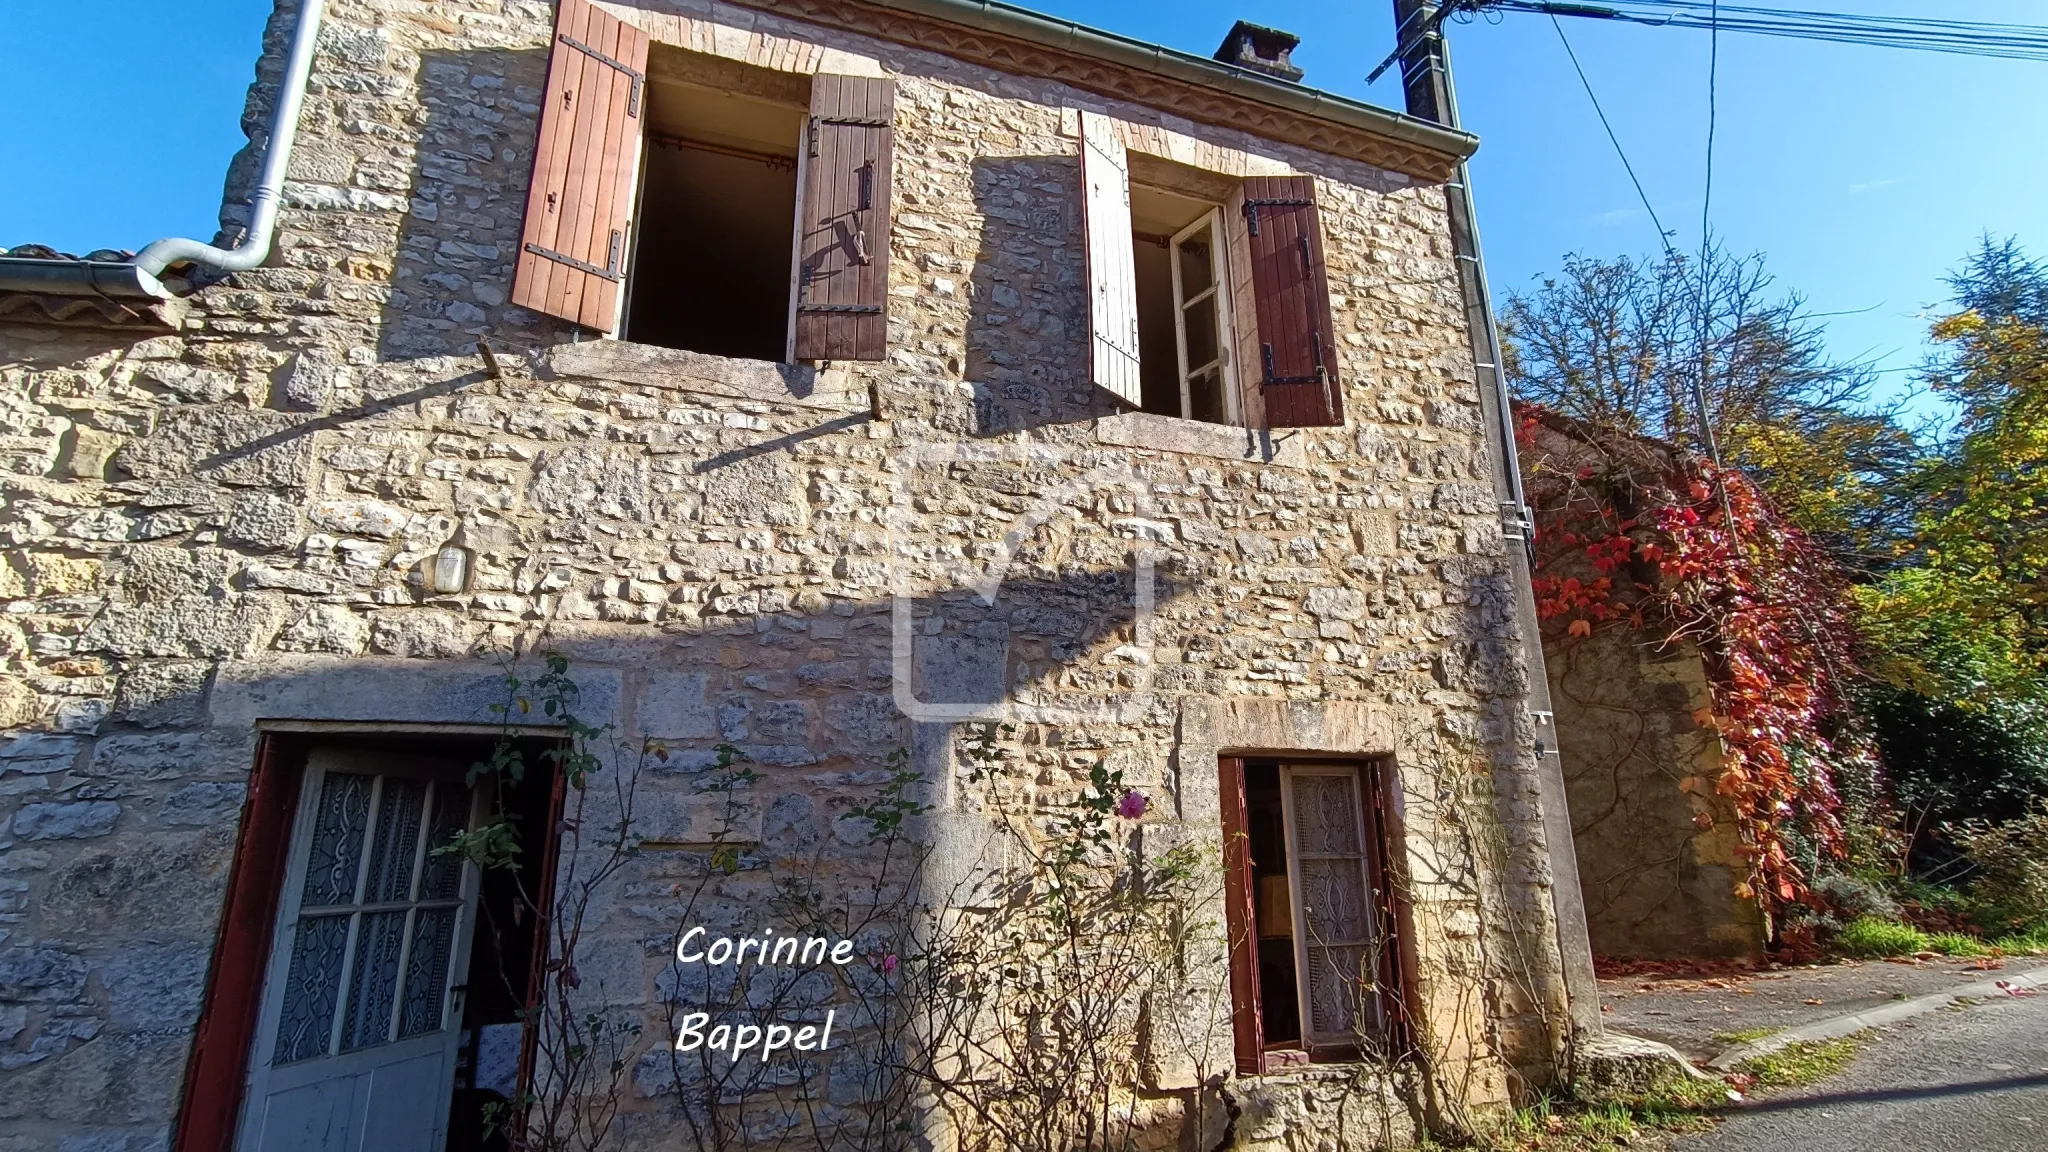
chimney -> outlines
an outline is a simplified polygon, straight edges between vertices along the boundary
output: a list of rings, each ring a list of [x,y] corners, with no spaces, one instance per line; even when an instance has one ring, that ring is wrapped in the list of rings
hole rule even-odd
[[[1299,36],[1240,20],[1234,24],[1213,58],[1221,62],[1263,73],[1287,82],[1299,82],[1305,73],[1290,62],[1290,53],[1300,42]]]

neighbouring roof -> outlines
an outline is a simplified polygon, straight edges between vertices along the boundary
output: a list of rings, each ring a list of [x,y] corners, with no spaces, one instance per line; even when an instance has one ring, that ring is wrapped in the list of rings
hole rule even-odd
[[[10,249],[0,248],[0,257],[10,257],[24,259],[101,262],[124,262],[132,259],[135,255],[133,251],[108,249],[95,250],[83,256],[62,252],[45,245],[35,244],[23,244]]]
[[[188,306],[181,300],[118,299],[97,295],[64,295],[35,292],[0,291],[0,323],[47,324],[71,328],[89,328],[155,332],[176,331],[181,327]],[[39,244],[24,244],[0,251],[0,259],[117,264],[133,260],[134,251],[101,248],[80,256]],[[170,284],[181,285],[182,281],[172,279]]]

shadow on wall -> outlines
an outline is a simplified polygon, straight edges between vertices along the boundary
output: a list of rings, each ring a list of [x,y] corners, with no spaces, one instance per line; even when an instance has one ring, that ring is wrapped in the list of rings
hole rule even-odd
[[[423,52],[416,80],[421,122],[407,198],[378,334],[379,359],[394,362],[442,355],[475,355],[475,342],[482,334],[527,349],[571,340],[574,326],[509,305],[537,136],[539,106],[547,75],[549,53],[536,49]]]
[[[977,158],[972,163],[973,196],[982,224],[979,247],[969,277],[972,308],[968,332],[966,377],[974,387],[976,435],[996,436],[1045,425],[1075,422],[1116,412],[1115,400],[1088,384],[1088,299],[1079,161],[1074,155]]]
[[[81,801],[104,825],[35,846],[54,850],[11,941],[10,957],[36,959],[21,986],[32,1003],[19,1061],[8,1070],[8,1130],[109,1136],[158,1130],[173,1117],[206,982],[259,725],[280,720],[496,726],[504,676],[450,612],[429,608],[375,612],[365,626],[380,649],[422,659],[322,658],[218,664],[110,717],[97,736],[51,736],[66,763],[8,768],[80,774],[113,800]],[[622,764],[606,764],[593,792],[608,796],[643,734],[669,746],[637,776],[633,829],[648,843],[632,870],[611,882],[633,898],[605,901],[584,928],[585,979],[612,1004],[658,1004],[659,953],[645,939],[674,931],[662,903],[699,865],[722,823],[747,853],[735,886],[755,882],[747,899],[707,901],[695,915],[715,931],[754,930],[771,899],[769,863],[824,860],[857,887],[866,843],[852,809],[875,802],[896,750],[934,743],[916,734],[891,700],[892,605],[886,598],[803,609],[760,605],[751,592],[694,630],[669,635],[602,625],[556,640],[580,689],[579,715],[593,724],[619,720],[627,749]],[[992,607],[963,590],[917,599],[916,681],[938,699],[986,700],[1023,681],[1085,703],[1119,690],[1118,676],[1083,659],[1098,642],[1121,640],[1131,624],[1129,572],[1010,581]],[[117,580],[116,598],[129,603],[96,619],[79,649],[126,657],[160,655],[164,638],[137,633],[158,619]],[[732,793],[707,794],[724,742],[758,773]],[[946,760],[927,754],[919,765],[931,787],[945,789]],[[328,604],[328,635],[348,636]],[[70,999],[104,1006],[66,1015]],[[523,659],[517,671],[531,679],[537,661]]]

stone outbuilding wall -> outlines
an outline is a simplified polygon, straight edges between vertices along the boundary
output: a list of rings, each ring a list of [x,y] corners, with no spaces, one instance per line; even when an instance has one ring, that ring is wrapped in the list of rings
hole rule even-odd
[[[1582,636],[1570,634],[1566,617],[1544,622],[1544,654],[1560,745],[1590,939],[1597,955],[1618,958],[1761,958],[1769,934],[1766,918],[1755,900],[1738,895],[1751,867],[1732,802],[1716,789],[1726,763],[1720,735],[1696,718],[1715,706],[1707,669],[1697,644],[1683,638],[1661,638],[1646,630],[1609,626]],[[1574,421],[1548,414],[1526,423],[1534,440],[1525,453],[1525,469],[1563,477],[1602,463],[1600,443]],[[1559,547],[1545,563],[1544,575],[1592,582],[1599,575],[1583,554]],[[1626,449],[1668,462],[1673,448],[1654,440],[1615,437]]]
[[[711,802],[698,788],[724,743],[756,770],[735,837],[759,863],[717,882],[710,919],[743,925],[784,861],[821,859],[857,879],[866,849],[847,827],[901,748],[927,777],[941,852],[975,842],[977,815],[950,723],[912,723],[897,702],[898,597],[909,617],[913,690],[1027,705],[1000,746],[1038,804],[1060,804],[1103,762],[1155,798],[1143,835],[1164,842],[1219,842],[1215,755],[1232,750],[1395,756],[1401,785],[1422,1043],[1453,1104],[1482,1110],[1556,1077],[1567,1028],[1519,646],[1441,188],[1399,173],[760,8],[650,0],[625,14],[702,55],[766,69],[889,75],[898,84],[888,361],[788,367],[607,343],[507,304],[552,26],[549,4],[333,0],[315,64],[273,261],[194,293],[182,329],[159,336],[13,321],[0,326],[0,817],[0,1144],[10,1149],[160,1149],[175,1121],[259,735],[278,732],[489,733],[503,665],[567,654],[588,715],[671,751],[641,776],[634,827],[647,844],[592,906],[581,970],[615,1007],[646,1012],[645,1052],[667,1039],[651,1007],[676,924],[667,892],[701,863]],[[1243,430],[1121,413],[1087,385],[1087,306],[1077,187],[1077,108],[1110,115],[1134,157],[1230,177],[1290,171],[1314,175],[1327,243],[1347,425],[1279,433],[1249,459]],[[1193,1144],[1235,1100],[1237,1148],[1324,1148],[1343,1099],[1379,1100],[1389,1081],[1232,1077],[1228,1024],[1215,1021],[1156,1085],[1163,1144]],[[1046,498],[1057,512],[1024,542],[992,607],[960,577]],[[637,1086],[623,1105],[621,1146],[676,1147],[674,1103]],[[281,67],[289,7],[274,19],[247,116],[260,125]],[[424,566],[452,541],[473,557],[465,592],[431,592]],[[1139,630],[1131,580],[1142,549],[1157,573],[1157,609]],[[1191,994],[1225,986],[1213,964],[1190,972]],[[229,175],[229,204],[248,186],[254,148]]]

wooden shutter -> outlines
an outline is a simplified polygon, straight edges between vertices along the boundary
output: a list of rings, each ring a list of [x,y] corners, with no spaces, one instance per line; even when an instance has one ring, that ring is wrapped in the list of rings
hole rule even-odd
[[[1245,393],[1247,422],[1269,427],[1337,426],[1344,420],[1323,244],[1310,176],[1247,178],[1231,202],[1227,230],[1231,240],[1239,354],[1238,378]]]
[[[1134,407],[1142,406],[1135,268],[1127,154],[1108,117],[1084,111],[1079,113],[1081,133],[1081,168],[1088,282],[1090,293],[1091,381]]]
[[[512,303],[607,333],[617,325],[644,117],[648,37],[644,32],[597,9],[589,0],[561,0],[512,295]]]
[[[1225,757],[1219,759],[1219,791],[1222,821],[1225,916],[1235,1061],[1240,1074],[1253,1075],[1262,1072],[1263,1027],[1259,1003],[1258,959],[1253,897],[1252,862],[1249,842],[1243,758]]]
[[[887,357],[887,302],[890,243],[894,84],[892,80],[820,73],[813,78],[810,114],[806,130],[801,196],[799,201],[795,312],[790,354],[793,360],[881,360]]]

